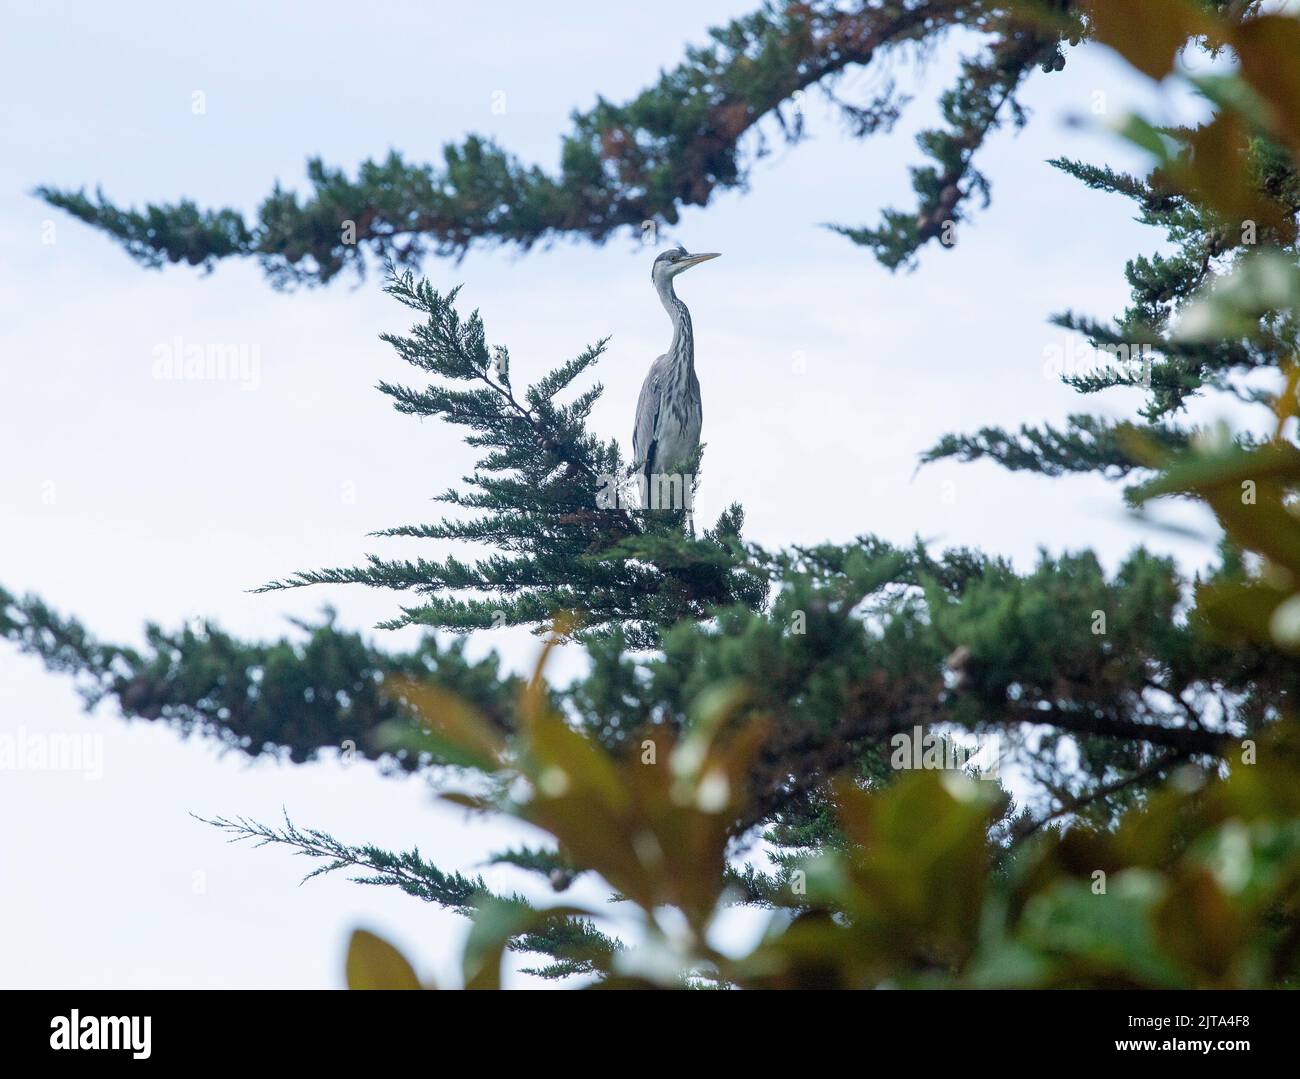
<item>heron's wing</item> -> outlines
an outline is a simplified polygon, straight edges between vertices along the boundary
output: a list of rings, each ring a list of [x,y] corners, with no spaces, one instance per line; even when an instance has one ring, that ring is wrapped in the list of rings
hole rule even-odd
[[[660,356],[653,363],[641,389],[637,404],[633,438],[633,465],[635,470],[644,471],[653,458],[659,413],[662,400],[663,370],[667,356]]]

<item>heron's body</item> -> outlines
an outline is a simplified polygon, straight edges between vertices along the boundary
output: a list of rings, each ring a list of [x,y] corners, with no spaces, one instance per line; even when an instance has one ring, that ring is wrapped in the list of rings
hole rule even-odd
[[[693,331],[690,314],[673,289],[672,279],[683,270],[715,256],[711,254],[690,256],[680,248],[658,256],[651,277],[673,325],[673,337],[668,351],[653,361],[638,398],[633,439],[634,469],[650,483],[653,476],[687,471],[700,444],[702,424],[702,404],[700,386],[695,372]]]
[[[678,331],[672,348],[654,361],[641,389],[637,405],[637,423],[633,438],[633,456],[647,477],[688,467],[699,445],[702,426],[702,399],[693,361],[693,348],[678,343]],[[685,327],[684,336],[689,342],[690,328],[689,315],[681,304]]]

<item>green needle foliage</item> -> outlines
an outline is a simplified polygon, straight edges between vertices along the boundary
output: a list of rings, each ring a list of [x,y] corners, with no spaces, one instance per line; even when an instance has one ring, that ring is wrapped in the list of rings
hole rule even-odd
[[[402,266],[414,266],[427,254],[458,256],[474,244],[513,244],[525,249],[568,235],[602,243],[619,229],[639,236],[645,222],[676,224],[682,207],[707,205],[717,193],[746,185],[752,162],[766,154],[769,135],[796,143],[805,133],[796,95],[817,86],[836,104],[855,138],[888,129],[904,102],[891,88],[870,102],[837,97],[846,75],[902,49],[930,46],[954,28],[973,31],[980,43],[942,103],[945,125],[920,136],[922,152],[936,163],[912,170],[919,203],[913,212],[888,212],[879,230],[843,230],[853,241],[870,245],[886,265],[903,266],[973,196],[988,199],[988,183],[971,162],[985,138],[1008,115],[1022,121],[1014,93],[1035,66],[1050,72],[1065,64],[1058,45],[1066,37],[1079,41],[1078,17],[1044,23],[1039,10],[1070,9],[1074,4],[931,0],[898,0],[849,6],[824,0],[781,0],[709,32],[709,46],[687,49],[684,59],[632,100],[620,105],[600,98],[592,108],[572,114],[573,129],[562,141],[556,175],[524,163],[491,140],[477,135],[444,147],[441,164],[410,164],[398,153],[362,164],[354,178],[314,157],[306,165],[310,192],[305,198],[276,184],[251,223],[237,209],[204,210],[190,200],[125,210],[101,194],[42,186],[37,195],[116,239],[135,260],[153,268],[173,262],[205,267],[229,257],[256,257],[276,287],[326,284],[347,267],[362,272],[365,252]]]
[[[253,757],[268,753],[296,763],[314,759],[323,749],[364,757],[411,771],[422,762],[393,752],[377,740],[377,732],[400,716],[397,707],[380,692],[384,678],[401,677],[435,679],[505,727],[521,683],[501,670],[495,654],[477,662],[466,658],[463,638],[443,645],[430,633],[407,653],[376,649],[359,634],[337,628],[332,610],[319,624],[295,623],[299,638],[265,643],[239,641],[209,621],[170,632],[148,624],[143,649],[100,642],[77,620],[58,614],[36,596],[17,597],[0,587],[0,634],[26,653],[39,656],[48,669],[75,677],[88,709],[109,698],[126,718],[163,722],[183,734],[204,734]]]
[[[1144,434],[1168,451],[1188,448],[1198,431],[1176,419],[1191,398],[1212,391],[1271,408],[1272,388],[1250,383],[1251,374],[1276,370],[1283,358],[1295,355],[1300,330],[1293,310],[1282,304],[1258,313],[1248,333],[1237,337],[1189,335],[1176,323],[1177,313],[1191,305],[1214,279],[1226,278],[1262,251],[1273,251],[1293,265],[1297,255],[1295,222],[1300,209],[1300,181],[1293,162],[1273,143],[1259,135],[1248,142],[1246,164],[1275,203],[1276,226],[1261,227],[1256,218],[1227,222],[1218,211],[1179,192],[1159,170],[1141,179],[1073,161],[1058,160],[1051,163],[1097,190],[1123,195],[1137,204],[1141,222],[1162,229],[1174,252],[1130,259],[1125,272],[1131,291],[1130,307],[1107,324],[1065,312],[1052,320],[1058,325],[1084,335],[1096,353],[1086,369],[1063,373],[1063,382],[1088,395],[1119,386],[1146,391]],[[1124,445],[1125,423],[1072,415],[1065,428],[1023,426],[1017,433],[989,427],[971,435],[947,436],[923,457],[929,461],[950,457],[962,460],[991,459],[1009,468],[1051,474],[1092,471],[1119,477],[1142,465]],[[1169,131],[1170,137],[1188,139],[1189,131]],[[1243,445],[1254,444],[1249,432],[1239,435]]]
[[[508,353],[489,344],[482,322],[404,271],[388,287],[420,320],[390,342],[430,383],[380,386],[400,411],[456,423],[482,455],[473,475],[441,497],[459,516],[379,534],[472,543],[488,553],[301,573],[267,588],[351,581],[415,594],[394,620],[458,632],[526,624],[585,649],[587,672],[565,688],[511,678],[430,636],[410,653],[383,653],[325,620],[299,642],[239,643],[212,626],[171,634],[151,626],[144,651],[99,643],[79,622],[0,590],[0,634],[82,683],[89,703],[111,697],[125,714],[211,734],[249,754],[355,752],[455,784],[457,804],[525,819],[551,840],[489,859],[537,879],[529,898],[435,866],[417,851],[393,853],[305,829],[218,818],[231,835],[274,844],[475,918],[463,965],[466,985],[496,987],[506,949],[540,954],[545,977],[580,974],[610,985],[874,986],[1295,985],[1300,856],[1295,702],[1300,691],[1300,471],[1297,345],[1300,87],[1280,76],[1300,53],[1300,22],[1246,4],[1097,0],[1089,5],[881,4],[847,14],[828,4],[780,5],[734,24],[632,105],[580,115],[558,180],[518,167],[494,149],[448,155],[449,175],[405,184],[400,161],[361,238],[377,252],[409,265],[425,240],[450,253],[478,240],[530,243],[565,230],[602,240],[612,228],[695,202],[743,178],[735,138],[794,93],[901,41],[924,41],[958,24],[987,36],[943,106],[949,130],[922,139],[935,164],[914,174],[921,210],[848,235],[900,267],[986,186],[970,159],[1034,63],[1055,69],[1059,41],[1097,37],[1153,78],[1171,77],[1175,52],[1189,40],[1235,51],[1239,73],[1196,82],[1216,110],[1198,129],[1161,131],[1134,117],[1124,130],[1154,161],[1145,177],[1069,160],[1053,163],[1097,191],[1124,195],[1173,250],[1129,262],[1130,308],[1109,323],[1059,316],[1100,351],[1094,368],[1062,372],[1081,394],[1134,385],[1149,391],[1138,424],[1074,415],[1065,425],[949,436],[926,457],[982,458],[1052,476],[1091,471],[1126,481],[1131,503],[1171,496],[1202,501],[1224,526],[1220,559],[1194,580],[1140,548],[1109,574],[1089,551],[1043,557],[1026,573],[980,551],[901,547],[874,537],[770,552],[742,539],[739,506],[698,538],[685,533],[681,512],[629,509],[607,498],[624,460],[585,426],[600,387],[577,388],[601,353],[596,344],[527,390],[510,385]],[[326,281],[358,253],[334,242],[341,212],[361,216],[376,196],[333,176],[304,207],[279,193],[256,227],[228,215],[153,207],[142,217],[67,197],[69,208],[116,234],[146,261],[257,253],[277,283]],[[897,738],[919,728],[949,745],[969,735],[997,736],[1032,782],[1022,805],[996,785],[898,767]],[[589,873],[641,914],[646,948],[628,948],[594,910],[544,903]],[[1268,407],[1268,432],[1201,431],[1180,418],[1189,401],[1210,391]],[[730,903],[777,910],[768,933],[749,956],[721,956],[708,944],[711,921]],[[358,933],[347,965],[352,985],[415,984],[410,965],[382,940]],[[655,914],[668,905],[681,914],[687,941],[670,940]],[[888,119],[888,102],[855,117],[863,134]],[[475,204],[505,207],[491,218],[465,216]]]
[[[400,413],[439,418],[468,429],[466,442],[484,452],[466,490],[449,490],[437,500],[478,516],[388,529],[378,535],[466,541],[486,545],[496,552],[471,564],[458,559],[393,561],[372,556],[367,567],[306,572],[266,585],[263,591],[321,583],[353,583],[416,592],[423,600],[384,625],[386,629],[416,623],[460,631],[522,624],[545,625],[565,611],[582,610],[587,632],[615,624],[636,648],[657,645],[661,627],[706,616],[713,607],[739,603],[757,609],[766,601],[767,581],[746,564],[739,536],[744,514],[735,504],[699,540],[682,534],[683,509],[629,509],[620,505],[619,486],[627,471],[616,443],[599,441],[584,424],[602,389],[597,384],[565,404],[556,399],[599,358],[605,342],[595,344],[517,396],[509,381],[509,355],[503,348],[490,349],[477,311],[462,321],[454,307],[458,289],[444,296],[408,273],[392,278],[386,291],[424,317],[407,336],[383,335],[404,359],[423,373],[444,380],[419,389],[380,383]]]

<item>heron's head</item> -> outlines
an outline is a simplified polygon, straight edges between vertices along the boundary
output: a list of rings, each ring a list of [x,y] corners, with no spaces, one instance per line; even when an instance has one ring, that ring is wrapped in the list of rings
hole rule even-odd
[[[686,270],[701,263],[718,257],[718,253],[688,253],[683,247],[679,246],[660,253],[652,266],[652,280],[657,284],[670,280]]]

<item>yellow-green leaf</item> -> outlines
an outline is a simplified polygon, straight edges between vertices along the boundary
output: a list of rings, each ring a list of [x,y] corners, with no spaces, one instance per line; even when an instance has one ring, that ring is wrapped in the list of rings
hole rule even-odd
[[[378,936],[362,929],[353,931],[349,944],[346,962],[346,977],[348,988],[355,990],[414,990],[422,988],[414,969],[397,948]]]

